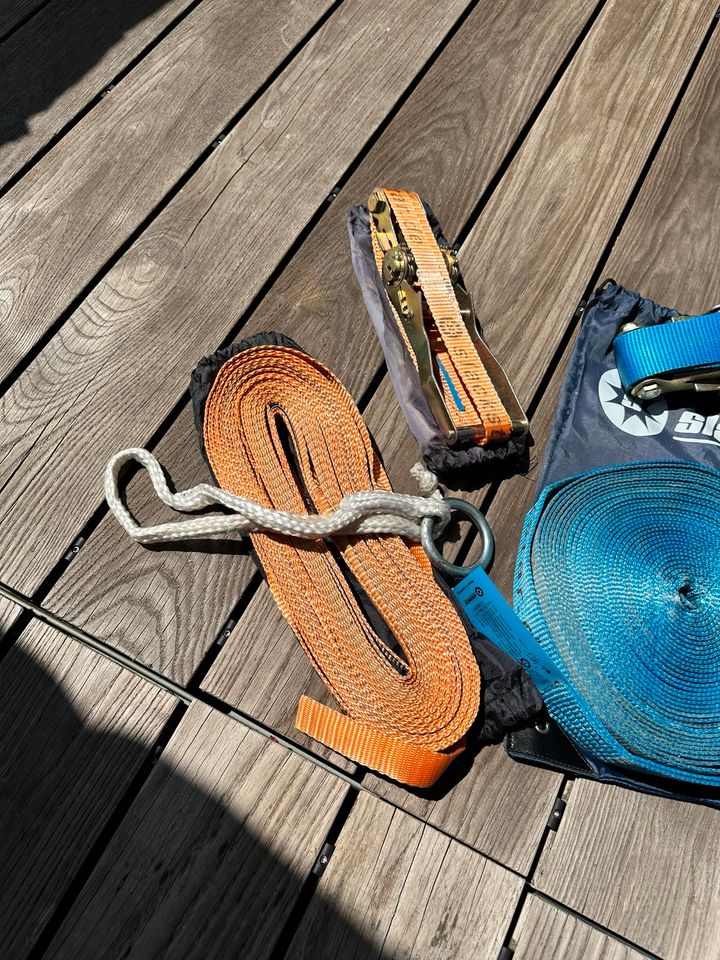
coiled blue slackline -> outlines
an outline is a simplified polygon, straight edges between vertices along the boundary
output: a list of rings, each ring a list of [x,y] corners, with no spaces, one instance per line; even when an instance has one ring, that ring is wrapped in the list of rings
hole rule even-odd
[[[626,463],[581,473],[547,486],[527,517],[523,529],[515,580],[515,608],[558,671],[542,691],[549,713],[590,757],[618,766],[707,785],[720,786],[720,472],[682,459]]]

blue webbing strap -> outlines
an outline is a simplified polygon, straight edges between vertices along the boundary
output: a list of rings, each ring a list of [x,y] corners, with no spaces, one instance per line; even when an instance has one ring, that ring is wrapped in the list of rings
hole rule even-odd
[[[525,521],[515,577],[515,609],[554,664],[561,679],[542,690],[550,714],[589,755],[613,765],[706,785],[720,786],[720,471],[679,459],[627,463],[577,474],[546,487]]]
[[[720,311],[689,318],[642,327],[618,334],[614,341],[614,351],[617,368],[624,387],[629,392],[641,381],[654,378],[662,378],[664,374],[679,371],[720,368]]]

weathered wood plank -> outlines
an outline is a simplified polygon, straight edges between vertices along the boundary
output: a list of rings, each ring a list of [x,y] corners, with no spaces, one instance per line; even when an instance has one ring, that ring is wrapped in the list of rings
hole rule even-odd
[[[652,3],[610,0],[579,54],[569,68],[467,240],[462,261],[464,275],[476,297],[476,307],[487,334],[525,400],[533,393],[590,278],[695,54],[712,22],[716,7],[714,0],[698,0],[681,8],[670,0],[658,0]]]
[[[631,791],[584,780],[574,783],[560,827],[543,852],[535,882],[538,889],[667,960],[680,960],[689,956],[702,960],[715,960],[720,939],[720,863],[717,856],[717,845],[720,840],[720,813],[712,809],[644,795]]]
[[[560,777],[548,771],[521,766],[509,760],[501,746],[483,749],[461,781],[438,800],[421,797],[373,775],[366,776],[365,784],[378,795],[386,798],[520,872],[528,871],[559,787]],[[332,700],[276,606],[267,587],[263,582],[203,683],[203,687],[225,701],[314,752],[330,757],[337,764],[351,766],[341,757],[295,730],[294,717],[299,697],[303,692],[333,706]],[[466,770],[464,761],[459,761],[455,774]]]
[[[1,537],[15,543],[39,501],[63,504],[52,522],[39,527],[33,517],[30,529],[43,532],[26,553],[3,565],[4,577],[30,590],[47,563],[55,560],[81,520],[99,502],[103,463],[122,439],[142,442],[187,383],[187,373],[201,354],[215,347],[310,218],[372,130],[382,122],[404,83],[410,80],[468,1],[437,2],[402,0],[379,18],[371,0],[351,0],[336,11],[183,189],[97,287],[2,399],[4,434],[0,439],[0,485],[5,485]],[[368,74],[368,49],[382,42],[386,54]],[[402,28],[412,7],[414,28],[409,39]]]
[[[47,956],[109,958],[214,958],[235,956],[255,960],[270,956],[283,925],[322,846],[347,788],[342,781],[219,713],[197,703],[191,707],[49,948]]]
[[[4,36],[16,27],[19,23],[36,9],[43,5],[44,0],[5,0],[0,8],[0,36]]]
[[[513,960],[583,960],[641,960],[645,955],[637,951],[535,895],[530,895],[524,905],[512,941],[514,950]]]
[[[638,198],[614,246],[605,269],[625,286],[688,313],[701,312],[720,300],[720,260],[717,255],[720,238],[720,197],[714,187],[720,175],[720,34],[715,31]]]
[[[162,727],[177,702],[172,697],[53,630],[34,621],[0,664],[0,685],[3,691],[0,707],[0,851],[4,878],[0,888],[0,934],[5,959],[14,960],[26,957],[123,794],[146,761]]]
[[[560,776],[547,770],[520,765],[509,758],[500,744],[482,748],[460,781],[444,788],[444,794],[438,800],[421,797],[372,774],[366,776],[364,783],[373,792],[417,816],[520,873],[527,875],[540,842],[561,782]],[[463,775],[463,761],[459,760],[455,775]]]
[[[187,543],[149,549],[133,544],[109,514],[44,601],[48,608],[186,685],[221,631],[256,569],[241,538]],[[155,451],[161,462],[168,465],[177,490],[210,480],[208,470],[200,455],[191,409],[188,405]],[[166,520],[179,520],[178,515],[159,504],[145,474],[129,483],[128,502],[139,521],[148,524]],[[98,569],[104,569],[105,575],[98,578]]]
[[[303,693],[331,706],[336,706],[322,681],[311,665],[289,626],[280,613],[264,581],[249,603],[244,615],[226,643],[232,651],[230,656],[223,655],[216,661],[202,684],[204,688],[250,716],[308,749],[332,760],[336,765],[352,770],[355,764],[301,733],[295,727],[294,722],[298,701]],[[236,669],[228,668],[231,659]]]
[[[521,879],[469,849],[374,798],[360,794],[287,955],[295,960],[349,957],[400,958],[496,960],[522,887]]]
[[[253,330],[278,328],[294,336],[310,351],[332,363],[356,395],[362,391],[379,360],[379,349],[367,336],[367,320],[349,259],[336,253],[347,249],[344,211],[393,170],[398,182],[413,183],[430,196],[452,235],[462,226],[573,40],[592,4],[513,0],[502,8],[485,1],[476,8],[381,137],[249,322]],[[153,552],[131,545],[111,517],[104,520],[45,602],[50,607],[185,683],[221,628],[255,568],[243,555],[225,555],[209,548]],[[197,441],[191,415],[186,410],[160,443],[157,452],[179,489],[207,479],[207,470],[197,454]],[[158,506],[144,477],[129,485],[129,503],[145,523],[159,517]],[[340,357],[337,330],[346,328],[351,347]],[[97,581],[98,564],[111,571],[111,583]],[[125,429],[123,440],[142,440],[142,433]],[[448,150],[436,150],[432,145],[444,141]],[[112,446],[119,442],[119,427],[112,437]],[[410,129],[417,133],[408,141],[406,132]],[[475,149],[482,137],[483,150]]]
[[[23,608],[2,596],[0,599],[0,625],[5,625],[5,629],[0,628],[0,649],[2,649],[2,645],[10,642],[7,631],[10,626],[18,627],[18,621],[23,612]]]
[[[300,4],[235,3],[230,0],[207,0],[179,24],[107,97],[84,117],[0,202],[0,317],[2,324],[0,376],[5,376],[75,298],[258,88],[329,6],[332,0],[309,0]],[[146,244],[142,261],[135,266],[134,284],[146,285],[153,260]],[[111,319],[107,311],[98,310],[92,335],[96,338]],[[111,273],[108,287],[120,296],[124,288]],[[130,300],[123,305],[125,310],[139,290],[124,290]],[[154,269],[160,269],[162,258],[155,258]]]
[[[687,312],[701,311],[719,299],[720,271],[716,251],[720,242],[720,221],[717,197],[706,186],[717,178],[720,143],[720,65],[720,34],[715,33],[636,201],[601,273],[612,276],[629,288]],[[535,495],[535,486],[573,344],[573,338],[544,393],[532,423],[536,465],[527,478],[518,477],[503,484],[487,513],[498,539],[498,549],[492,577],[510,595],[515,554],[523,518]]]
[[[0,188],[26,163],[153,40],[177,16],[189,5],[190,0],[134,0],[121,4],[99,0],[77,4],[72,0],[56,0],[43,9],[3,45],[0,63]]]

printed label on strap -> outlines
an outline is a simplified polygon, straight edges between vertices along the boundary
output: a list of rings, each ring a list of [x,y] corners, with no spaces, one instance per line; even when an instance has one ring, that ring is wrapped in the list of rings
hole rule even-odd
[[[564,683],[562,676],[550,658],[525,626],[483,569],[479,567],[472,570],[452,591],[474,629],[485,636],[498,647],[525,667],[541,693],[554,685]]]

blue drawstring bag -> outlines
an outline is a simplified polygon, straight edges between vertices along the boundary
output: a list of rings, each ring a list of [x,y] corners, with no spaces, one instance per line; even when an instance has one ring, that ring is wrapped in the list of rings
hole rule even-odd
[[[658,794],[720,805],[720,393],[674,393],[641,405],[626,394],[614,362],[613,341],[620,326],[630,322],[642,327],[669,321],[678,314],[608,280],[589,301],[562,391],[538,486],[539,495],[524,524],[515,577],[515,607],[552,664],[541,689],[548,710],[549,722],[511,735],[506,743],[512,757]]]

